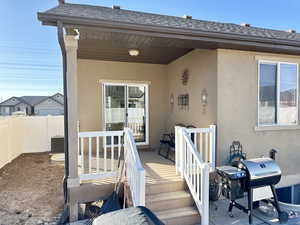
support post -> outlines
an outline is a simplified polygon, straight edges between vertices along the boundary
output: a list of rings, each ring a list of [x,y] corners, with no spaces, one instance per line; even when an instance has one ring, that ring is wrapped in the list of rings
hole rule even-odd
[[[201,222],[202,225],[209,225],[209,170],[210,168],[208,164],[206,162],[203,167],[201,169],[201,203],[202,207]]]
[[[185,166],[186,161],[186,157],[185,159],[186,154],[186,150],[185,148],[186,146],[183,134],[183,129],[185,128],[181,127],[179,129],[179,143],[180,149],[179,147],[180,154],[179,152],[180,156],[180,168],[181,178],[184,178],[185,169],[186,165]]]
[[[216,162],[216,125],[210,125],[211,132],[209,133],[211,134],[210,137],[210,158],[209,156],[211,168],[213,170],[215,170]]]
[[[177,176],[180,170],[180,149],[179,134],[179,127],[177,126],[175,126],[175,164],[176,174]]]
[[[144,170],[140,170],[139,177],[140,175],[139,180],[139,205],[141,206],[145,206],[145,192],[146,194],[145,190],[146,186],[145,188],[145,170],[143,169]]]
[[[78,167],[78,131],[77,127],[78,115],[78,98],[77,93],[78,89],[77,82],[77,60],[78,38],[78,33],[74,32],[64,35],[65,48],[66,50],[66,72],[67,86],[68,116],[68,133],[68,137],[69,165],[69,174],[67,184],[68,189],[74,187],[79,186]],[[72,199],[69,199],[69,212],[70,222],[78,220],[78,203]]]

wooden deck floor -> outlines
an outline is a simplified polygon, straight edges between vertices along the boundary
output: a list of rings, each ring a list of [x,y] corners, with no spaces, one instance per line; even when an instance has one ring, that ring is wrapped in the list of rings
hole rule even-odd
[[[175,167],[174,162],[170,162],[172,161],[166,159],[159,155],[155,152],[140,152],[140,155],[143,166],[146,172],[146,183],[154,183],[161,182],[176,181],[181,179],[180,176],[176,175]]]
[[[139,151],[140,158],[144,169],[145,169],[146,175],[146,183],[150,184],[162,182],[176,181],[181,180],[180,176],[176,175],[175,167],[174,162],[168,160],[161,156],[156,153],[158,152],[148,151]],[[82,183],[90,183],[105,184],[114,183],[116,182],[116,178],[108,178],[104,179],[100,179],[91,181],[85,181]],[[114,164],[115,166],[117,165],[117,161],[116,159]],[[95,159],[92,160],[95,161]]]

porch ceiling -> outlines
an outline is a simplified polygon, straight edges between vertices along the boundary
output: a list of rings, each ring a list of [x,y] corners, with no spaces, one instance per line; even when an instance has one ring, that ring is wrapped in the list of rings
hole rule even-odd
[[[267,45],[251,42],[246,45],[240,45],[240,42],[230,42],[223,40],[223,44],[218,41],[204,38],[200,40],[186,37],[188,36],[171,36],[153,32],[154,33],[144,33],[133,31],[104,29],[84,26],[80,26],[76,28],[79,30],[80,36],[78,48],[78,58],[83,59],[91,59],[112,61],[131,62],[149,63],[158,64],[168,64],[174,60],[184,55],[194,49],[217,49],[219,48],[266,52],[281,53],[299,54],[298,48],[286,46],[273,45],[274,44]],[[138,49],[141,53],[135,57],[130,56],[128,52],[129,49]],[[74,28],[72,25],[70,28]]]
[[[78,48],[78,58],[85,59],[92,59],[113,61],[130,62],[152,63],[157,64],[167,64],[184,55],[193,49],[192,44],[186,41],[173,39],[147,36],[132,34],[113,32],[107,32],[84,29],[80,29],[80,36]],[[140,53],[138,56],[134,57],[129,55],[128,50],[131,49],[138,49]]]

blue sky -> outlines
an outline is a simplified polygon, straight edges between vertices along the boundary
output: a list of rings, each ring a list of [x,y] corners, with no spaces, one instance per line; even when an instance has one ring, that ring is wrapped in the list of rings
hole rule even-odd
[[[53,27],[42,26],[37,19],[36,13],[51,8],[57,4],[57,0],[1,0],[0,17],[0,101],[12,96],[33,95],[44,95],[53,94],[57,92],[62,92],[62,75],[60,50],[57,42],[56,29]],[[186,0],[182,1],[166,0],[153,0],[149,1],[133,0],[66,0],[67,2],[108,6],[120,4],[121,8],[142,11],[179,16],[187,14],[192,16],[197,19],[209,20],[222,22],[243,23],[249,23],[253,26],[263,27],[283,30],[294,29],[300,32],[300,0],[250,0],[246,1],[238,0]]]

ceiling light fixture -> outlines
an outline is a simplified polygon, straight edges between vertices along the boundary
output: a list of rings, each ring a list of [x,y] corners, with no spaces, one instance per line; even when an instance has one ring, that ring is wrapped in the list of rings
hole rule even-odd
[[[130,49],[128,52],[130,56],[138,56],[140,52],[139,51],[138,49]]]

